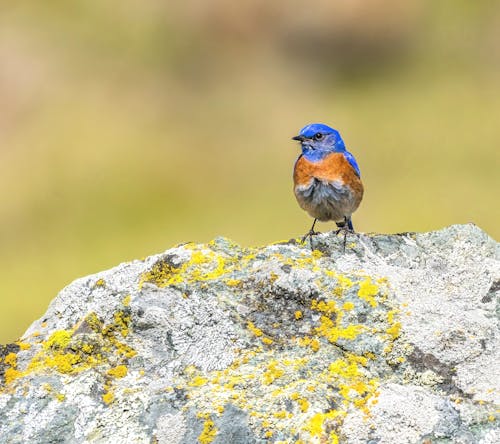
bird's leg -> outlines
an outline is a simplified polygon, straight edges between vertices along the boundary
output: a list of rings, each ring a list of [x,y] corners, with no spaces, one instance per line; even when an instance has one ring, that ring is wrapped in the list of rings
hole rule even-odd
[[[313,238],[311,237],[320,233],[313,230],[317,221],[317,219],[315,218],[311,228],[308,233],[307,233],[303,236],[301,240],[303,244],[307,239],[308,237],[311,238]]]
[[[337,236],[340,231],[344,231],[343,251],[345,254],[346,245],[347,233],[349,232],[354,233],[354,229],[352,223],[352,221],[350,217],[344,216],[344,221],[336,222],[338,229],[336,232]]]

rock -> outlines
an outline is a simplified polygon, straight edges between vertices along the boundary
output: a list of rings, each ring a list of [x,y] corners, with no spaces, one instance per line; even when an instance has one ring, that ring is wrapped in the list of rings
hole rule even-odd
[[[243,248],[221,237],[205,245],[184,244],[162,253],[74,281],[54,299],[43,318],[33,323],[18,342],[0,347],[0,443],[144,443],[177,444],[294,442],[311,443],[500,443],[499,411],[500,391],[499,303],[500,275],[500,246],[474,225],[463,225],[423,234],[408,233],[395,235],[350,234],[343,252],[343,236],[327,233],[313,237],[314,250],[293,240],[256,248]]]

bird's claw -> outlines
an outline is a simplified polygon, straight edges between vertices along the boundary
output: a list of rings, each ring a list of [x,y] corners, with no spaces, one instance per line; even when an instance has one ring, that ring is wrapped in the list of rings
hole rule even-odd
[[[322,234],[320,232],[312,230],[309,231],[309,232],[304,235],[301,239],[301,242],[304,244],[309,237],[312,241],[312,236],[316,236],[314,235]]]
[[[345,225],[338,228],[335,233],[337,236],[340,232],[344,232],[343,251],[345,254],[346,246],[347,233],[353,234],[356,232]]]

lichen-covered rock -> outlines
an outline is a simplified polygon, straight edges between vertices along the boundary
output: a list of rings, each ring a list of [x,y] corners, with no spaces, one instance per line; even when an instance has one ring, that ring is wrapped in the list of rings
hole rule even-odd
[[[242,248],[221,237],[205,245],[184,244],[158,255],[77,280],[60,292],[41,320],[35,322],[18,342],[0,347],[0,443],[163,443],[167,444],[214,443],[494,443],[499,443],[500,361],[499,332],[500,246],[472,224],[424,234],[379,235],[349,234],[345,252],[342,237],[329,233],[313,237],[313,249],[294,240],[258,248]]]

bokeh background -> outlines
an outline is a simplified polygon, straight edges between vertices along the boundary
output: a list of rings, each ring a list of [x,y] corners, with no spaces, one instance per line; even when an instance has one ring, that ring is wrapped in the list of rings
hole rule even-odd
[[[360,165],[366,191],[364,201],[353,219],[357,230],[376,232],[424,231],[473,221],[495,238],[499,238],[500,80],[500,2],[481,0],[318,0],[314,1],[282,0],[194,0],[172,1],[148,0],[54,0],[1,3],[0,15],[0,343],[15,339],[40,315],[59,290],[73,279],[189,241],[203,242],[221,234],[247,246],[299,236],[307,231],[312,220],[298,207],[292,194],[291,171],[299,147],[289,139],[305,124],[318,120],[338,128]],[[321,230],[334,228],[324,223]]]

